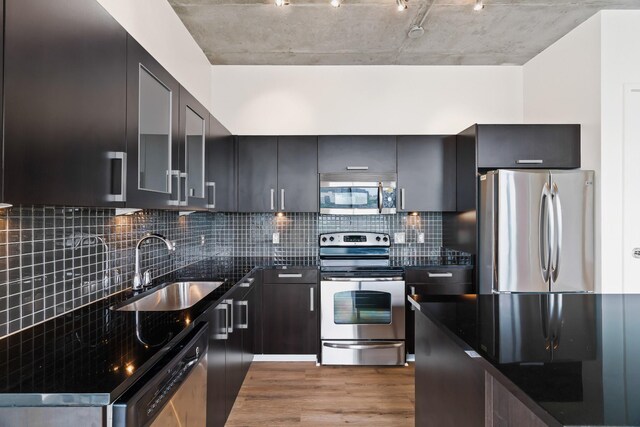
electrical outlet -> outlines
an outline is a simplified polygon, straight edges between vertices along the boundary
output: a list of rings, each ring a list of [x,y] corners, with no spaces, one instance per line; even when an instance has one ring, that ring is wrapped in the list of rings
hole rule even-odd
[[[272,243],[275,244],[279,244],[280,242],[280,237],[279,232],[274,232],[272,238]]]
[[[418,233],[417,240],[418,243],[425,243],[425,234],[423,232],[419,232],[421,233]]]
[[[201,235],[200,238],[200,242],[201,246],[204,246],[205,244],[206,238],[205,240],[205,235]]]
[[[398,233],[394,233],[394,243],[397,244],[403,244],[406,242],[405,233],[406,232],[396,232]]]

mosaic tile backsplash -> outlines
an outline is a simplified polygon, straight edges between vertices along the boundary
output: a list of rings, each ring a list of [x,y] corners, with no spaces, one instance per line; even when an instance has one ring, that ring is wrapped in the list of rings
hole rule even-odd
[[[197,212],[184,217],[173,211],[144,211],[128,216],[115,216],[115,210],[65,207],[22,206],[0,210],[0,337],[62,314],[130,287],[134,268],[134,250],[136,241],[146,232],[159,233],[176,242],[176,251],[170,254],[161,242],[153,239],[144,243],[141,253],[141,270],[151,269],[154,278],[211,256],[272,259],[275,264],[316,264],[318,255],[318,234],[337,231],[368,231],[389,233],[404,232],[407,243],[392,245],[392,262],[396,265],[447,264],[469,264],[469,255],[442,248],[442,219],[440,213],[403,214],[370,216],[326,216],[315,213],[302,213],[277,216],[270,214],[217,213]],[[273,233],[279,233],[280,244],[273,244]],[[418,233],[424,233],[424,243],[418,243]]]

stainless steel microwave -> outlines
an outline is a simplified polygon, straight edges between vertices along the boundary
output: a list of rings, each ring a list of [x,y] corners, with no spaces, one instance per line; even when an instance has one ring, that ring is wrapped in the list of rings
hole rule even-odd
[[[320,174],[320,214],[347,215],[396,214],[396,174],[375,174],[353,173],[351,174]]]

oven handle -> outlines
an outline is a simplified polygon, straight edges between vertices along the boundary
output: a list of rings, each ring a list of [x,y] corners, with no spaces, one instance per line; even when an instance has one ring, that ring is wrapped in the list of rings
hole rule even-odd
[[[358,350],[375,349],[398,348],[403,347],[404,343],[402,342],[395,342],[391,343],[387,343],[367,344],[349,344],[327,343],[323,343],[323,346],[331,348],[340,349],[349,349]]]
[[[344,277],[326,277],[322,278],[322,281],[337,281],[360,282],[366,282],[389,281],[402,281],[404,277],[398,276],[394,277],[390,277],[370,278],[366,278]]]

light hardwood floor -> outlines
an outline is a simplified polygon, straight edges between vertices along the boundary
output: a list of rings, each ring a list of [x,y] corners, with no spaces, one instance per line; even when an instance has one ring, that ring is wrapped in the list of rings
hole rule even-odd
[[[226,426],[286,426],[293,425],[316,426],[330,426],[342,424],[376,426],[413,426],[415,397],[414,390],[414,366],[402,367],[317,367],[313,362],[253,362],[227,422]]]

